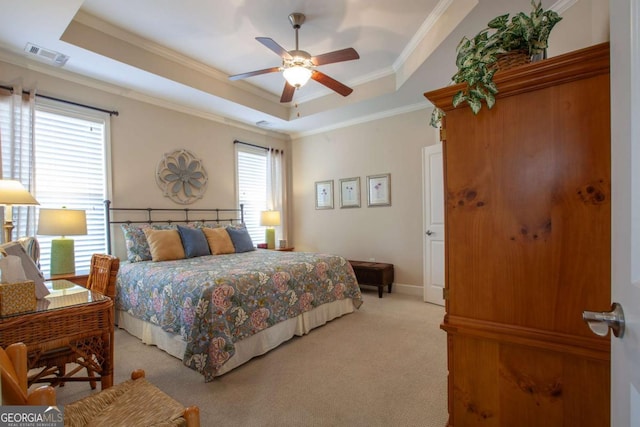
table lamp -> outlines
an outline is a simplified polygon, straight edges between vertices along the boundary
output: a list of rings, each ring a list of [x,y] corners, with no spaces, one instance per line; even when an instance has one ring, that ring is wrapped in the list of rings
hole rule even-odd
[[[279,226],[281,221],[280,216],[280,211],[269,210],[267,211],[261,211],[260,224],[267,227],[265,233],[265,237],[268,249],[275,249],[275,231],[274,226]]]
[[[5,218],[3,227],[4,229],[4,242],[6,243],[12,241],[13,219],[12,205],[36,205],[40,204],[36,200],[25,188],[18,180],[1,179],[0,182],[0,205],[4,205],[4,214]]]
[[[62,236],[59,238],[52,239],[51,246],[50,269],[50,275],[75,274],[75,263],[74,240],[64,237],[72,235],[87,235],[86,214],[84,210],[68,209],[64,208],[60,209],[49,209],[41,208],[39,212],[38,230],[37,235],[45,235]]]

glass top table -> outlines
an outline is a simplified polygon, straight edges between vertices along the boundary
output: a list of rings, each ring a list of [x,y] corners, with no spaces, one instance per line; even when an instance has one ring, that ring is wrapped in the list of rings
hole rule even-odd
[[[51,293],[44,298],[37,301],[35,310],[0,317],[0,346],[5,347],[12,343],[23,342],[27,345],[29,369],[43,368],[39,373],[29,378],[29,384],[36,382],[47,382],[55,385],[69,381],[91,381],[100,380],[103,389],[112,386],[114,320],[113,301],[108,297],[98,292],[92,291],[66,280],[52,280],[44,283]],[[66,352],[75,363],[87,369],[98,376],[89,375],[81,377],[66,374],[55,369],[57,365],[50,362],[60,348],[64,348]]]
[[[59,309],[81,304],[85,304],[98,301],[102,301],[109,298],[97,292],[92,291],[67,280],[53,280],[44,282],[50,292],[51,293],[41,300],[37,300],[37,306],[35,312],[39,311]]]
[[[0,319],[5,319],[35,313],[67,308],[78,305],[82,305],[100,301],[109,300],[109,298],[97,292],[92,291],[67,280],[56,280],[46,281],[45,284],[50,293],[42,299],[36,300],[36,309],[31,311],[14,313],[0,317]]]

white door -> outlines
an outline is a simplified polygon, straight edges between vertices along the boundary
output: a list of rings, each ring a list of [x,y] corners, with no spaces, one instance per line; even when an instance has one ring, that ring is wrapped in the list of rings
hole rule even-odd
[[[443,293],[444,283],[444,194],[442,146],[440,142],[435,145],[423,148],[423,177],[424,205],[423,209],[424,223],[424,258],[423,263],[424,301],[440,305],[444,305]]]
[[[615,427],[640,427],[640,207],[640,85],[638,78],[640,55],[640,0],[609,0],[610,7],[612,139],[612,301],[621,303],[626,319],[626,330],[621,339],[611,338],[612,353],[611,384],[611,425]]]

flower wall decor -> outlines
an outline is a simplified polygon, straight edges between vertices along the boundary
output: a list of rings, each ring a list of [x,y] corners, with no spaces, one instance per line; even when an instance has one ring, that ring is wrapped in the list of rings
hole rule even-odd
[[[340,208],[351,208],[360,207],[360,177],[355,177],[351,178],[340,179],[341,192],[340,193]]]
[[[202,164],[202,161],[189,151],[184,149],[180,149],[170,153],[166,153],[158,165],[156,173],[156,182],[163,192],[164,196],[168,197],[175,202],[181,204],[190,204],[201,198],[205,192],[208,179],[206,171]]]
[[[391,206],[391,191],[390,174],[386,174],[374,175],[367,176],[368,196],[368,207],[379,206]]]
[[[333,196],[333,180],[327,180],[325,181],[319,181],[315,183],[316,209],[334,209]]]

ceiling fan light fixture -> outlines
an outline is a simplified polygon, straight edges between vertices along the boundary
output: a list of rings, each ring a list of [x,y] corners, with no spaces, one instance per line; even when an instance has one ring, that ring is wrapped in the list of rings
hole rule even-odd
[[[281,103],[291,102],[296,88],[304,86],[310,78],[343,96],[347,96],[353,92],[351,88],[317,70],[317,66],[358,59],[359,55],[354,48],[347,48],[312,57],[308,52],[299,49],[298,32],[301,26],[305,21],[305,14],[295,12],[289,15],[289,20],[295,31],[295,49],[288,51],[272,39],[267,37],[256,37],[256,40],[282,58],[282,66],[274,67],[229,76],[229,80],[236,80],[268,73],[282,72],[286,82],[280,99]]]
[[[294,65],[283,70],[283,75],[287,82],[294,87],[299,88],[303,86],[307,83],[311,76],[312,70],[306,67],[299,65]]]

